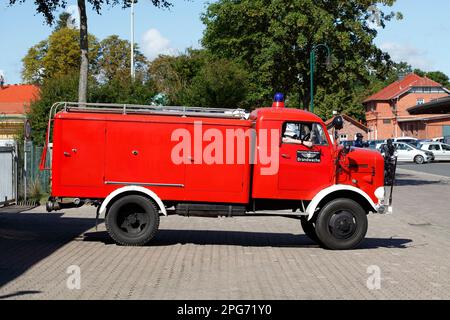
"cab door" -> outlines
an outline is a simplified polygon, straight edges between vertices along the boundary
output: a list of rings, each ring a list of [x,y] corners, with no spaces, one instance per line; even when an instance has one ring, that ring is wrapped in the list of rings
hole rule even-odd
[[[313,141],[309,141],[313,144],[310,146],[300,143],[302,139],[312,140],[303,133],[299,132],[286,138],[286,129],[294,123],[288,122],[283,124],[282,133],[282,137],[279,154],[279,167],[278,188],[280,192],[285,195],[284,199],[311,199],[320,190],[330,185],[333,175],[332,146],[326,134],[326,129],[317,123],[295,123],[301,132],[304,126],[308,126],[315,129],[320,137]],[[299,142],[293,141],[298,139]]]

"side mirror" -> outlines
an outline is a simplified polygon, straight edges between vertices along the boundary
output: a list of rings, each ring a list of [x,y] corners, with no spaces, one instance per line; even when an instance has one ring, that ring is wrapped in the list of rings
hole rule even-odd
[[[344,125],[344,121],[342,116],[336,116],[333,120],[332,124],[335,129],[337,130],[341,130],[342,129]]]

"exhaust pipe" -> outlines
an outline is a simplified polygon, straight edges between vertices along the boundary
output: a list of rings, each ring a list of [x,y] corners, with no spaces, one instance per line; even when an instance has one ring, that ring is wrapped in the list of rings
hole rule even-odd
[[[56,201],[56,199],[51,197],[52,198],[49,198],[46,204],[46,211],[48,212],[57,211],[63,209],[76,208],[80,207],[84,205],[84,201],[78,198],[74,199],[73,202],[66,203],[62,202]]]

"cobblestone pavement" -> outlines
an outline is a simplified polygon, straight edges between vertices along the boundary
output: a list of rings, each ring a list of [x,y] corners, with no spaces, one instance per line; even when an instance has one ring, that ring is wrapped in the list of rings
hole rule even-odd
[[[117,246],[111,242],[102,223],[95,231],[94,209],[88,207],[47,214],[42,206],[23,213],[0,213],[0,299],[450,299],[450,211],[449,207],[450,183],[425,176],[404,173],[400,170],[398,187],[395,192],[395,214],[387,216],[373,215],[369,216],[369,231],[366,239],[356,251],[330,251],[319,248],[304,235],[298,221],[285,218],[187,218],[176,216],[162,218],[159,232],[151,246],[134,248]],[[71,265],[79,266],[81,273],[80,289],[67,289],[68,269]],[[380,289],[368,289],[367,282],[378,266],[381,273]]]

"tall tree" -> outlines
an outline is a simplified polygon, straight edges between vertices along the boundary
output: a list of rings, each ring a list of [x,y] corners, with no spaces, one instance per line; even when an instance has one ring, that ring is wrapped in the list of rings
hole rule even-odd
[[[67,12],[62,12],[59,16],[57,23],[56,21],[55,31],[62,30],[60,29],[67,28],[74,28],[76,23],[75,17],[74,19],[71,14]]]
[[[63,74],[71,73],[80,68],[80,60],[79,31],[75,29],[62,28],[52,33],[47,39],[45,39],[29,49],[26,56],[22,60],[23,64],[22,77],[25,82],[30,83],[42,84],[44,79],[51,78]],[[89,52],[90,67],[94,74],[98,72],[97,61],[98,61],[99,47],[98,41],[93,35],[89,35],[91,46]]]
[[[206,28],[202,42],[215,56],[238,60],[250,71],[251,82],[257,85],[253,95],[254,105],[268,104],[274,92],[279,91],[285,92],[291,100],[295,99],[297,103],[291,105],[307,107],[310,99],[309,72],[310,53],[317,44],[323,43],[328,45],[332,52],[332,62],[329,68],[325,67],[325,50],[317,50],[315,84],[329,94],[342,90],[350,92],[355,83],[368,84],[371,70],[378,76],[384,77],[391,64],[390,57],[375,46],[373,42],[377,32],[374,20],[383,28],[386,22],[395,17],[401,18],[400,14],[383,12],[376,7],[379,3],[390,7],[396,0],[349,0],[344,1],[314,0],[220,0],[209,5],[202,18]]]
[[[198,50],[188,49],[185,53],[178,56],[167,56],[163,55],[152,61],[149,67],[149,76],[155,83],[158,92],[164,96],[166,103],[174,105],[181,105],[205,107],[220,107],[225,108],[248,107],[247,100],[250,85],[248,79],[248,72],[240,65],[234,61],[226,59],[217,59],[213,57],[205,50]]]
[[[86,10],[86,0],[78,0],[78,9],[80,17],[80,49],[81,59],[80,68],[79,87],[78,98],[79,102],[87,102],[87,88],[89,64],[88,51],[89,46],[88,35],[87,15]],[[44,16],[46,21],[49,25],[53,24],[55,11],[61,8],[65,8],[67,4],[67,0],[34,0],[36,7],[36,11]],[[132,2],[136,0],[87,0],[91,4],[93,9],[99,14],[105,5],[114,6],[120,4],[125,8],[130,7]],[[164,0],[150,0],[153,5],[159,8],[168,8],[172,6],[171,2]],[[9,4],[12,5],[25,2],[27,0],[9,0]]]
[[[100,77],[102,81],[108,81],[118,77],[122,77],[130,73],[129,69],[131,61],[131,43],[127,40],[120,39],[117,35],[111,35],[100,42],[100,52],[98,64],[100,71]],[[145,76],[148,61],[140,51],[138,46],[135,43],[134,48],[134,57],[136,73],[136,78],[142,80]]]

